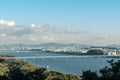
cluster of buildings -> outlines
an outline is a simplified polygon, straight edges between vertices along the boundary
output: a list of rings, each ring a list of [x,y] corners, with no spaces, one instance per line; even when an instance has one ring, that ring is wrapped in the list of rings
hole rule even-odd
[[[70,46],[68,47],[52,47],[42,48],[44,47],[38,48],[42,51],[44,51],[57,52],[55,53],[60,52],[64,52],[75,53],[73,52],[81,54],[85,54],[90,50],[99,50],[103,51],[104,56],[105,55],[107,55],[111,56],[109,55],[113,56],[120,55],[120,49],[119,49],[112,47],[77,47],[71,46],[73,47]]]
[[[58,46],[59,47],[55,46],[51,46],[51,45],[45,47],[41,46],[39,46],[33,45],[35,46],[27,45],[28,46],[24,45],[8,45],[10,46],[7,45],[5,46],[0,46],[0,50],[37,50],[41,51],[56,52],[65,52],[74,53],[85,54],[90,50],[99,50],[103,51],[103,54],[106,55],[113,55],[111,56],[115,55],[119,55],[120,53],[120,49],[112,47],[106,47],[92,46],[93,47],[89,46],[83,46],[85,47],[81,46],[72,45],[68,46],[60,46],[62,47]]]
[[[89,48],[91,49],[95,50],[93,49],[98,50],[104,51],[103,52],[104,55],[108,55],[111,56],[109,55],[115,56],[120,54],[120,52],[119,54],[120,50],[118,48],[110,47],[93,47]]]

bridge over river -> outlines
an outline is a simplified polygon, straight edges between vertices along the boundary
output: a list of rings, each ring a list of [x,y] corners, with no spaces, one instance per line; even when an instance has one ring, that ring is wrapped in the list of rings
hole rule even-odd
[[[68,58],[66,59],[73,58],[120,58],[120,55],[113,55],[115,56],[107,55],[77,55],[73,56],[75,55],[72,55],[68,56],[29,56],[15,57],[0,57],[0,59],[43,59],[50,58],[54,59],[61,58]]]

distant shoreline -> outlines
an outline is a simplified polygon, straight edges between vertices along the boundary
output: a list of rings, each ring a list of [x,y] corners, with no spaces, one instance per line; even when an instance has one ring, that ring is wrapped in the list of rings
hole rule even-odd
[[[79,57],[84,58],[88,58],[86,57],[91,58],[120,58],[120,55],[95,55],[81,54],[72,54],[73,52],[71,54],[64,52],[54,52],[40,51],[35,51],[36,52],[44,52],[49,53],[60,54],[64,54],[62,55],[67,54],[70,56],[72,57],[70,58],[74,57],[72,58],[76,57],[81,58]],[[0,50],[1,51],[16,51],[17,52],[22,51],[26,51],[27,52],[31,50]],[[33,51],[33,52],[34,52],[34,51]]]

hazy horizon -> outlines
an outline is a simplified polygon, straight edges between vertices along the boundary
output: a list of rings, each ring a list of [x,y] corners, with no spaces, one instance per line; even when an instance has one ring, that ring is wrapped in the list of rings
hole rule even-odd
[[[61,0],[57,1],[53,0],[18,0],[20,1],[14,0],[1,0],[0,3],[0,8],[1,12],[0,19],[0,44],[28,44],[36,44],[52,42],[61,43],[75,43],[84,44],[95,45],[99,45],[120,44],[120,36],[119,38],[120,32],[120,10],[119,12],[120,6],[120,1],[118,0],[102,0],[98,1],[94,0],[83,0],[85,1],[79,0],[68,0],[70,1],[65,0]]]

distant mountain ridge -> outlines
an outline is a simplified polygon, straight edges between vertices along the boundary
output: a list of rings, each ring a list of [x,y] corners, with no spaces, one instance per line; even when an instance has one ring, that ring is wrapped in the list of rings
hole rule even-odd
[[[109,45],[105,46],[107,47],[111,47],[120,48],[120,44],[111,44]]]
[[[84,47],[82,48],[86,47],[84,48],[93,47],[109,47],[120,48],[120,45],[118,44],[110,44],[106,46],[97,46],[85,44],[75,43],[62,43],[48,42],[50,43],[46,43],[34,44],[6,44],[0,45],[0,47],[5,47],[3,48],[7,47],[5,48],[10,47],[46,47],[44,48],[51,47]]]
[[[39,46],[46,47],[50,46],[55,47],[65,47],[70,46],[83,47],[90,47],[90,45],[83,44],[75,43],[66,44],[64,43],[41,43],[43,44],[39,44]]]

